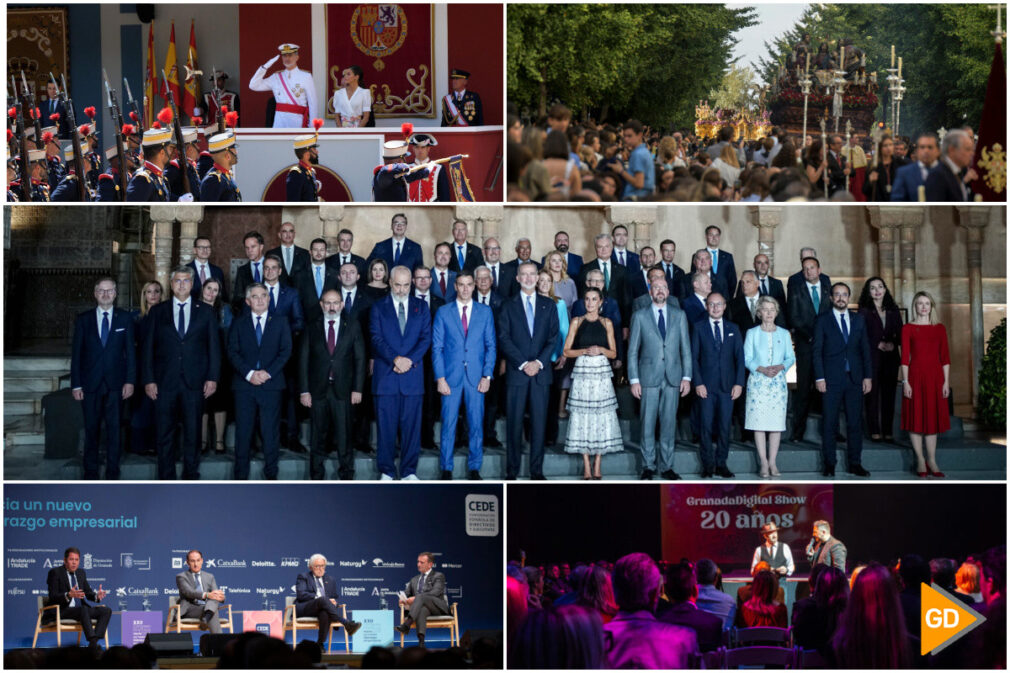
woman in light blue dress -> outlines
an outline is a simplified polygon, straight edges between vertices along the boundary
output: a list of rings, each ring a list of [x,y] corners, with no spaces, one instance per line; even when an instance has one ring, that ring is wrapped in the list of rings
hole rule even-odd
[[[745,412],[745,429],[753,431],[760,464],[760,477],[781,476],[775,462],[782,432],[786,429],[786,415],[788,396],[786,372],[796,362],[789,331],[774,324],[780,308],[776,299],[769,296],[761,296],[757,301],[755,312],[761,323],[747,332],[744,347],[745,365],[750,373],[747,385]]]

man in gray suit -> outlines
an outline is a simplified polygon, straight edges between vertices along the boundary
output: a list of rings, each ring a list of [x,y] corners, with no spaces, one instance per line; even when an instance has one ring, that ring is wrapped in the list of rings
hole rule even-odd
[[[219,606],[225,599],[225,593],[219,589],[212,574],[202,571],[203,559],[202,553],[197,550],[190,550],[187,555],[186,562],[189,569],[176,575],[176,583],[179,591],[181,618],[200,618],[199,629],[213,633],[221,633],[218,611]]]
[[[649,306],[652,302],[651,294],[647,292],[635,298],[632,305],[632,309],[633,313]],[[665,273],[662,266],[656,266],[651,268],[647,271],[648,287],[651,288],[652,284],[657,280],[665,280]],[[672,293],[668,293],[666,303],[669,307],[679,309],[680,305],[679,300]]]
[[[641,444],[644,466],[641,479],[650,481],[656,472],[655,430],[658,417],[660,421],[660,445],[659,468],[663,479],[676,480],[681,478],[673,469],[678,399],[688,394],[691,388],[692,366],[691,343],[684,311],[667,305],[669,290],[664,277],[652,280],[649,296],[653,299],[649,306],[633,313],[627,359],[631,395],[640,400]]]
[[[806,548],[806,556],[812,567],[821,564],[839,569],[844,573],[846,569],[846,563],[847,549],[841,541],[831,536],[830,525],[827,521],[819,520],[813,523],[813,536]]]
[[[449,607],[445,591],[446,583],[444,574],[434,570],[434,555],[429,552],[422,552],[417,559],[418,574],[407,583],[405,590],[406,600],[399,601],[409,612],[403,623],[395,627],[400,633],[407,634],[414,623],[416,629],[419,646],[424,646],[425,639],[426,621],[429,616],[449,615]]]

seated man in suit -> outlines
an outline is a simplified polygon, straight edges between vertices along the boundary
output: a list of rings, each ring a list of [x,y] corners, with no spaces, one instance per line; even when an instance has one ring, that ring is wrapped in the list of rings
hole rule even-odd
[[[695,632],[701,653],[718,649],[722,644],[722,636],[723,626],[721,618],[699,608],[696,603],[698,596],[698,587],[694,570],[689,564],[672,564],[666,568],[665,592],[669,602],[661,601],[655,615],[659,621],[689,628]]]
[[[894,180],[890,201],[898,201],[913,202],[919,200],[919,188],[924,186],[930,170],[935,166],[940,154],[938,137],[934,132],[928,131],[920,133],[916,139],[914,155],[915,161],[898,168]]]
[[[399,604],[405,606],[408,615],[403,622],[395,627],[400,633],[407,634],[413,624],[416,629],[419,646],[424,647],[425,641],[426,621],[429,616],[449,615],[449,607],[446,592],[446,582],[444,574],[434,570],[434,555],[430,552],[422,552],[417,559],[417,568],[419,573],[408,582],[405,589],[406,600],[400,600]]]
[[[233,369],[233,388],[235,400],[235,425],[236,429],[234,479],[241,480],[249,478],[253,431],[257,416],[263,443],[264,479],[275,480],[278,476],[280,417],[282,396],[286,386],[284,369],[292,353],[292,336],[288,325],[284,318],[270,314],[267,287],[256,282],[247,288],[246,299],[250,312],[235,319],[228,335],[228,357]]]
[[[431,270],[432,286],[431,293],[446,302],[452,302],[455,298],[455,280],[457,273],[449,268],[452,257],[452,249],[448,243],[442,242],[435,245],[434,254],[435,263]]]
[[[840,406],[844,404],[847,422],[846,442],[848,473],[866,477],[871,473],[861,466],[863,396],[872,389],[872,369],[867,334],[862,316],[847,309],[851,290],[845,283],[835,283],[831,289],[832,310],[819,315],[816,323],[812,353],[816,388],[823,396],[822,456],[824,461],[823,476],[834,476],[836,457],[836,435],[838,428]]]
[[[97,652],[100,640],[104,639],[113,612],[109,607],[95,604],[102,601],[107,594],[101,586],[96,593],[88,584],[84,570],[80,568],[80,550],[75,547],[68,547],[64,553],[64,561],[62,566],[55,566],[50,569],[47,576],[48,597],[47,605],[59,604],[60,608],[60,619],[72,619],[80,622],[84,636],[92,650]],[[94,626],[93,619],[97,622]]]
[[[351,263],[356,267],[359,278],[365,277],[367,270],[367,262],[364,258],[352,252],[353,243],[354,239],[353,232],[345,228],[338,232],[337,240],[338,252],[326,258],[327,266],[331,267],[339,272],[340,268],[347,263]]]
[[[358,320],[342,312],[344,304],[337,289],[330,289],[323,294],[320,303],[321,313],[308,327],[300,348],[297,369],[301,404],[311,410],[312,431],[310,465],[310,478],[320,480],[325,479],[325,464],[327,435],[331,435],[336,446],[339,463],[339,475],[342,480],[353,480],[355,471],[353,450],[350,438],[352,407],[361,403],[365,380],[366,362],[364,340]],[[352,262],[344,266],[350,271],[356,271]]]
[[[305,249],[295,245],[295,228],[293,222],[283,222],[279,231],[280,246],[267,251],[267,255],[276,255],[282,262],[281,282],[287,285],[295,286],[295,280],[308,265],[310,258],[309,251]]]
[[[328,639],[332,622],[342,623],[349,637],[359,630],[362,623],[344,619],[339,608],[336,580],[326,573],[327,559],[321,554],[316,553],[310,557],[308,563],[309,571],[298,575],[295,587],[296,591],[295,610],[296,617],[317,617],[319,624],[317,643],[321,649]]]
[[[221,292],[220,296],[223,303],[228,303],[223,269],[209,262],[212,251],[212,242],[208,237],[199,236],[194,239],[193,248],[194,258],[186,265],[194,268],[194,281],[191,293],[194,299],[199,300],[201,296],[203,282],[212,278],[216,279],[220,282]]]
[[[701,456],[703,469],[701,478],[708,478],[715,474],[729,479],[735,476],[727,467],[733,403],[742,393],[745,380],[745,370],[743,350],[743,337],[738,327],[724,319],[725,299],[721,294],[712,291],[706,299],[707,317],[697,322],[691,336],[693,361],[691,378],[696,391],[699,420]],[[715,434],[718,449],[713,453],[712,440]]]
[[[811,566],[815,566],[821,564],[836,568],[846,573],[846,564],[847,550],[845,545],[839,540],[831,535],[831,527],[827,521],[821,520],[813,522],[812,538],[806,548],[806,557]]]
[[[977,173],[970,167],[974,156],[975,142],[965,130],[955,129],[948,132],[943,138],[940,149],[941,155],[940,161],[930,170],[925,182],[926,201],[935,202],[965,202],[971,200],[971,191],[967,184],[972,180],[977,179]]]
[[[465,270],[472,273],[476,268],[484,263],[484,258],[481,252],[481,247],[472,243],[468,242],[468,227],[466,221],[459,219],[454,219],[452,226],[452,234],[453,238],[452,249],[452,254],[449,267],[454,272]]]
[[[489,389],[496,361],[496,338],[491,308],[473,301],[474,279],[468,271],[461,271],[455,278],[455,300],[438,309],[432,329],[432,366],[438,392],[442,396],[441,413],[441,479],[451,481],[453,468],[453,449],[460,404],[465,403],[469,436],[468,477],[479,481],[483,455],[483,432],[484,396]]]
[[[214,575],[201,569],[204,561],[201,551],[193,549],[187,553],[186,562],[188,569],[176,575],[176,582],[179,593],[179,605],[182,618],[199,618],[199,629],[216,633],[222,633],[218,612],[220,604],[225,600],[225,593],[218,587]]]
[[[85,479],[98,479],[100,466],[99,439],[102,423],[105,421],[106,479],[118,479],[120,472],[120,420],[123,402],[132,396],[136,379],[136,362],[133,318],[125,311],[116,308],[117,284],[112,278],[102,278],[96,283],[94,293],[98,307],[80,313],[75,320],[71,365],[71,388],[74,399],[81,402],[84,419],[85,435],[83,467]]]
[[[568,233],[564,231],[559,231],[555,234],[554,241],[554,248],[564,255],[568,275],[573,278],[578,278],[583,264],[583,258],[580,256],[569,251],[570,241]],[[544,258],[542,258],[541,265],[543,264]]]
[[[406,232],[408,224],[407,217],[402,213],[395,213],[391,220],[391,230],[392,236],[376,243],[367,260],[368,265],[373,259],[380,258],[384,260],[388,269],[398,265],[403,266],[410,270],[423,263],[423,254],[420,245],[411,239],[406,238]]]

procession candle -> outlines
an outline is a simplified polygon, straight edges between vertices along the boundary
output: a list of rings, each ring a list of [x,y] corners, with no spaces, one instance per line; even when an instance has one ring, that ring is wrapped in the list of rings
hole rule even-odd
[[[891,48],[891,69],[893,69],[895,65],[895,47],[892,43]]]
[[[844,45],[840,47],[840,62],[839,67],[840,69],[844,69],[845,63],[845,47]]]
[[[900,80],[902,68],[902,57],[898,57],[898,77]]]
[[[806,64],[805,73],[809,73],[810,60],[810,56],[809,49],[806,54]]]

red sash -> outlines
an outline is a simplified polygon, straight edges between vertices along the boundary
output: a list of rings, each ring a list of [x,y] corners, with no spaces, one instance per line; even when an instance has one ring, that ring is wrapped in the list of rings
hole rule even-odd
[[[282,86],[292,102],[292,104],[287,104],[278,102],[276,105],[276,111],[298,114],[302,115],[302,127],[308,127],[308,107],[299,105],[295,103],[296,99],[291,93],[284,81],[283,73],[278,73],[278,78]]]

